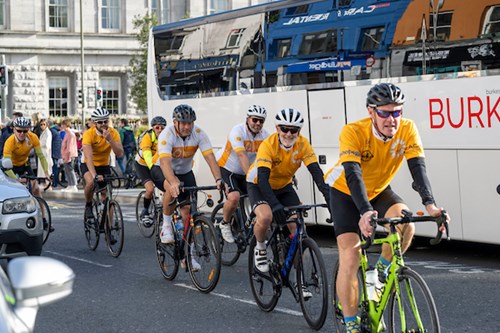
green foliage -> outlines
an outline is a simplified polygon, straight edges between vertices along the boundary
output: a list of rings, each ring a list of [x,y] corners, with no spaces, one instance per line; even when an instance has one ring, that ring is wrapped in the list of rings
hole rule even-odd
[[[129,64],[131,68],[131,72],[130,77],[132,81],[131,96],[135,103],[136,103],[139,110],[145,113],[147,110],[147,70],[148,44],[149,32],[152,27],[158,24],[158,20],[153,12],[151,15],[147,14],[144,16],[135,15],[133,22],[134,28],[138,30],[137,36],[136,37],[140,44],[140,52],[132,57]]]

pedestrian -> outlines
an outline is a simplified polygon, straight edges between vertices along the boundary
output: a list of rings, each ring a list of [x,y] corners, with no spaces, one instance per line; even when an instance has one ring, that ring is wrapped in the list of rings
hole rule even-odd
[[[59,177],[59,165],[61,157],[61,146],[62,142],[60,134],[60,128],[54,123],[50,125],[50,130],[52,134],[52,159],[53,163],[52,167],[53,179],[53,183],[52,185],[54,189],[59,185],[58,181]]]
[[[39,139],[42,152],[47,162],[48,166],[48,170],[51,170],[52,166],[52,140],[53,142],[52,134],[50,130],[46,119],[40,119],[39,123],[40,127],[40,134]],[[40,178],[46,177],[45,173],[42,167],[37,167],[37,177],[42,177]],[[39,157],[37,165],[39,166],[42,164]],[[44,188],[48,186],[45,185]]]
[[[66,179],[69,185],[62,191],[69,192],[77,192],[78,190],[76,184],[76,175],[74,169],[74,160],[78,157],[77,148],[77,141],[75,133],[72,132],[71,127],[71,123],[69,119],[64,119],[61,123],[61,132],[65,132],[64,139],[62,140],[61,151],[61,155],[64,165],[63,163]]]
[[[35,133],[40,139],[40,136],[43,130],[42,131],[40,123],[43,119],[41,118],[43,118],[40,112],[36,112],[31,116],[32,120],[33,127],[32,132]]]
[[[1,131],[0,142],[0,158],[4,157],[3,156],[4,145],[7,139],[13,134],[14,130],[13,125],[12,125],[14,120],[18,117],[22,117],[24,115],[20,112],[14,112],[11,121],[7,121],[4,127]]]
[[[132,153],[136,150],[136,142],[134,132],[129,125],[128,120],[123,117],[120,121],[120,127],[119,132],[122,144],[124,151],[124,156],[117,158],[118,164],[123,174],[125,174],[125,164],[124,160],[127,161]]]

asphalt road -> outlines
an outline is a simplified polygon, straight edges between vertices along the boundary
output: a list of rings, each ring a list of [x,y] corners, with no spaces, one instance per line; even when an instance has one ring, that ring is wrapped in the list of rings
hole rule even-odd
[[[288,290],[284,291],[276,309],[269,314],[259,310],[254,303],[248,280],[246,253],[233,267],[223,267],[219,283],[211,294],[203,294],[193,288],[188,274],[181,270],[174,282],[163,279],[156,262],[154,241],[141,236],[135,224],[135,207],[130,203],[122,205],[125,222],[125,244],[122,255],[118,258],[111,257],[102,241],[96,251],[89,251],[83,232],[83,204],[76,200],[49,200],[56,231],[50,237],[44,249],[43,255],[58,259],[69,265],[76,274],[73,294],[65,299],[40,309],[34,332],[273,332],[311,332],[301,313],[300,305],[295,302]],[[454,242],[430,248],[420,239],[406,255],[407,264],[423,275],[432,291],[438,308],[443,332],[500,332],[499,306],[500,292],[500,247]],[[331,227],[311,227],[308,232],[320,245],[326,263],[330,281],[337,252]],[[322,332],[333,332],[332,316],[330,312]]]

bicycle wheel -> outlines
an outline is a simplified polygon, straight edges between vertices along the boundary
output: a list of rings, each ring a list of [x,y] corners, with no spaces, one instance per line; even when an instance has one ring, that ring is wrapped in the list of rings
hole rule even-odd
[[[84,219],[84,227],[85,235],[89,249],[93,251],[96,249],[99,243],[100,232],[99,228],[100,212],[98,212],[98,207],[97,203],[94,198],[92,206],[94,218],[88,219]]]
[[[117,189],[121,187],[121,180],[117,177],[119,177],[118,173],[115,168],[111,167],[111,176],[115,178],[111,181],[111,185],[113,189]]]
[[[325,264],[319,248],[315,241],[309,237],[302,239],[302,258],[298,261],[297,274],[297,286],[301,308],[304,316],[310,327],[316,330],[321,329],[325,322],[327,314],[328,304],[328,285]],[[305,291],[311,293],[313,296],[304,296]],[[301,256],[298,250],[296,256]]]
[[[236,263],[239,258],[240,254],[237,242],[231,243],[225,242],[222,236],[220,229],[217,226],[216,230],[220,241],[221,255],[221,263],[226,266],[230,266]],[[211,220],[213,224],[218,226],[222,221],[223,217],[222,212],[224,203],[221,203],[216,206],[212,212],[211,216]],[[234,213],[231,219],[231,227],[236,240],[236,235],[239,235],[240,233],[237,219]]]
[[[280,274],[271,267],[269,273],[263,273],[257,270],[254,265],[254,252],[256,244],[256,239],[252,236],[248,251],[248,269],[252,293],[257,304],[261,310],[268,312],[272,311],[277,304],[281,293],[281,289],[277,284],[273,273]],[[275,251],[274,246],[268,246],[267,249],[268,257],[271,256],[274,258],[276,252]]]
[[[51,223],[51,215],[49,207],[47,203],[43,198],[39,197],[35,197],[39,205],[41,211],[43,226],[43,243],[44,245],[48,238],[50,233]]]
[[[144,207],[144,196],[147,191],[141,191],[137,197],[136,206],[136,221],[140,232],[143,236],[147,238],[151,238],[154,233],[155,229],[153,220],[145,222],[141,221],[140,215]],[[153,196],[150,204],[148,209],[149,215],[151,218],[154,216],[155,202],[155,197]]]
[[[198,215],[195,219],[192,227],[190,227],[186,236],[186,262],[192,281],[196,288],[202,292],[207,293],[213,290],[216,286],[219,279],[221,267],[221,257],[219,239],[211,221],[203,215]]]
[[[169,280],[173,280],[176,276],[178,272],[180,259],[178,253],[179,251],[177,250],[180,243],[176,233],[174,233],[175,240],[175,244],[162,244],[160,237],[161,229],[163,218],[161,213],[159,213],[155,222],[156,239],[155,243],[156,249],[156,256],[161,272],[165,279]]]
[[[124,242],[124,229],[123,218],[121,209],[119,205],[116,201],[112,200],[109,203],[109,212],[106,217],[105,226],[104,225],[105,231],[106,243],[109,251],[113,257],[118,257],[121,253],[123,248]]]
[[[439,320],[435,303],[431,293],[427,285],[421,276],[416,272],[407,267],[403,267],[399,273],[399,277],[396,282],[399,284],[399,293],[394,291],[389,300],[388,307],[388,322],[389,332],[426,332],[433,333],[440,332],[440,327]]]

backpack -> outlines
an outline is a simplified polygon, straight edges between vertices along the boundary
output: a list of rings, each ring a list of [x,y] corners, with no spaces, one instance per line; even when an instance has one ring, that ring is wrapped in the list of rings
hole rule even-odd
[[[124,149],[132,150],[136,148],[136,144],[134,134],[132,130],[126,129],[123,133],[123,140],[122,144]]]

